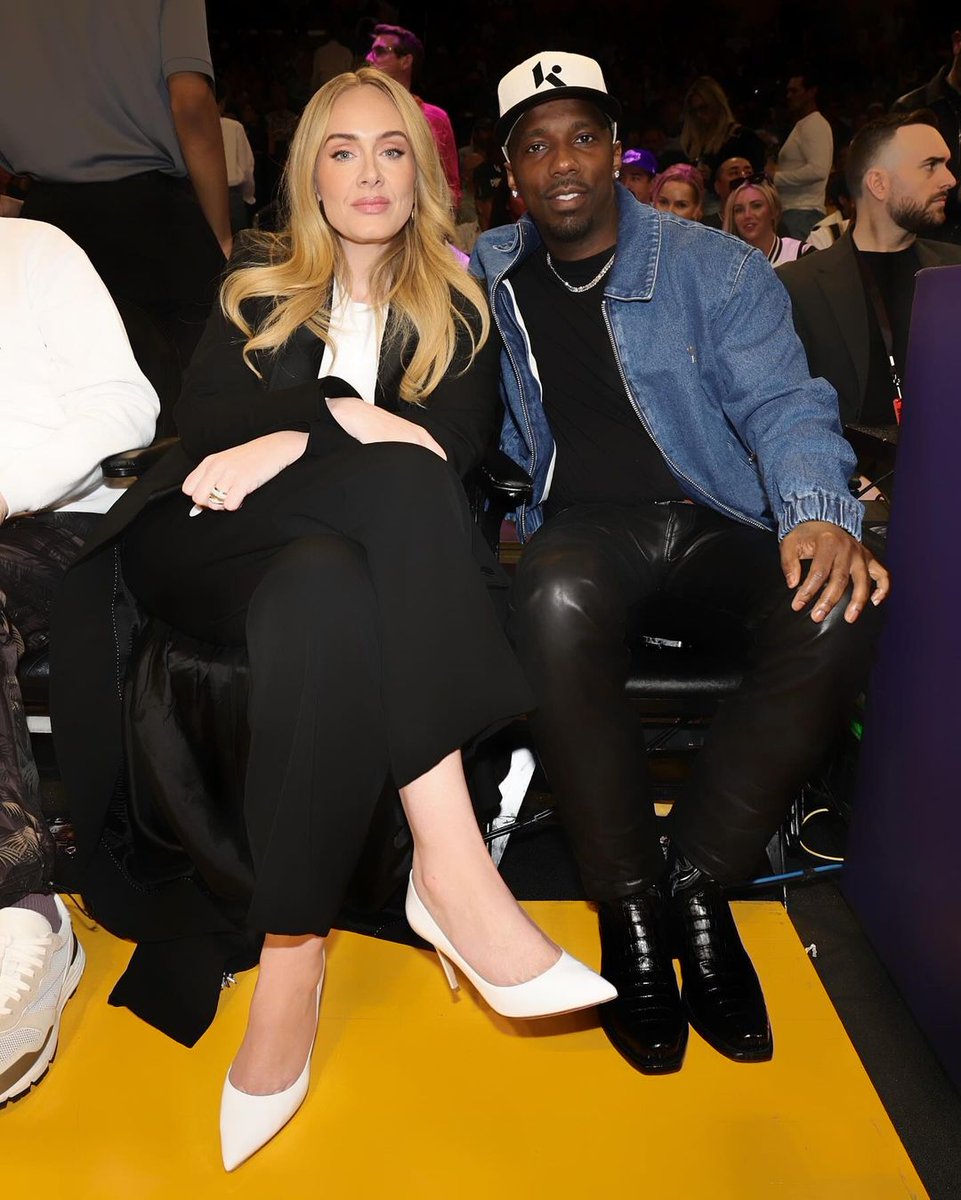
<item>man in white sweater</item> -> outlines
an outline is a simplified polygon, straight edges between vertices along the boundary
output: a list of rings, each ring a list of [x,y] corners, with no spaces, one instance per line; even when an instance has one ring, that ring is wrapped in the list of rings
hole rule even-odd
[[[99,464],[103,457],[151,442],[159,409],[157,395],[135,362],[118,310],[84,252],[57,227],[24,219],[0,219],[0,615],[5,641],[21,639],[31,651],[45,645],[51,603],[63,574],[101,517],[121,493],[104,486]],[[18,1098],[43,1076],[56,1050],[61,1010],[83,974],[84,956],[59,897],[37,893],[21,895],[7,886],[27,852],[43,833],[27,817],[25,837],[0,848],[0,1086],[0,1103]],[[24,772],[15,747],[7,737],[0,748],[0,797],[8,806],[18,801],[10,786]],[[8,707],[16,736],[19,711],[15,699]],[[5,699],[9,700],[13,680],[1,680]]]
[[[817,108],[818,83],[811,71],[805,70],[789,77],[786,92],[787,109],[796,122],[780,150],[776,163],[768,163],[768,169],[781,199],[783,210],[780,233],[804,241],[815,224],[825,216],[825,187],[833,165],[833,135],[830,125]]]

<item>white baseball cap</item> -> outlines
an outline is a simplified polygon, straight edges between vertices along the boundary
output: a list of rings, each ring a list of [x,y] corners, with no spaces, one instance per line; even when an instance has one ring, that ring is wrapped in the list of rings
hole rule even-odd
[[[524,113],[541,103],[564,98],[585,99],[597,105],[610,118],[616,138],[616,123],[621,115],[621,104],[608,93],[601,68],[595,60],[582,55],[558,51],[543,51],[531,57],[508,72],[498,83],[499,118],[495,131],[496,140],[505,148],[515,124]]]

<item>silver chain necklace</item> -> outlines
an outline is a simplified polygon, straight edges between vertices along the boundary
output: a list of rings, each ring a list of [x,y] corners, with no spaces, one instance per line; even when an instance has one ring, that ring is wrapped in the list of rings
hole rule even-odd
[[[610,270],[614,262],[616,251],[595,276],[588,283],[578,286],[572,285],[557,272],[551,259],[549,250],[546,254],[546,261],[549,268],[557,280],[571,293],[583,293],[594,287]]]

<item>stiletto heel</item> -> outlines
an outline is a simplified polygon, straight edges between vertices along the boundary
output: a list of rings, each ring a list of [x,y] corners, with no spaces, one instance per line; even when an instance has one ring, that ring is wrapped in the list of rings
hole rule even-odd
[[[470,981],[491,1008],[507,1018],[533,1018],[551,1016],[595,1006],[617,998],[617,991],[609,982],[562,949],[559,960],[545,971],[532,979],[518,984],[503,986],[495,985],[484,979],[466,962],[450,942],[419,897],[410,873],[405,909],[409,925],[416,933],[434,946],[451,987],[456,988],[455,964]]]
[[[220,1131],[223,1166],[228,1171],[232,1171],[255,1153],[282,1129],[300,1108],[307,1094],[313,1045],[313,1038],[306,1062],[298,1078],[287,1088],[280,1092],[263,1095],[246,1093],[234,1087],[230,1080],[229,1069],[225,1079],[220,1108]],[[326,964],[326,959],[316,991],[315,1037]]]
[[[451,990],[456,992],[459,988],[459,981],[452,963],[448,960],[440,950],[435,947],[436,953]]]

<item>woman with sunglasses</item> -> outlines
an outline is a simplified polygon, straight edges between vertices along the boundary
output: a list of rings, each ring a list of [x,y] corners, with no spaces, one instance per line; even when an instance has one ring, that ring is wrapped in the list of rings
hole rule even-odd
[[[780,236],[777,231],[782,209],[776,190],[764,175],[753,175],[735,185],[729,194],[724,213],[723,231],[735,234],[765,254],[772,266],[794,260],[812,248],[793,238]]]

